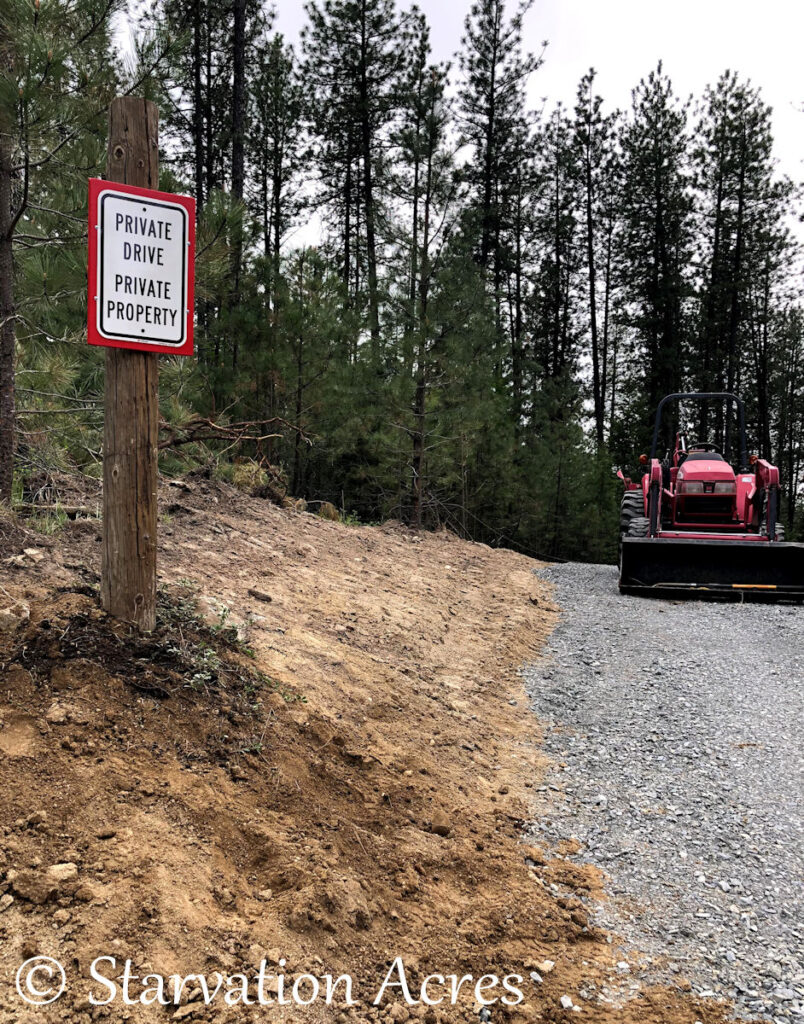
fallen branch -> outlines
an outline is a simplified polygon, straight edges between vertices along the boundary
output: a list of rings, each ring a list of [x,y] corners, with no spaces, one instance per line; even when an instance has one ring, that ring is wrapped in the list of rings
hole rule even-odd
[[[301,428],[279,417],[262,420],[243,421],[226,424],[216,423],[208,418],[197,416],[179,426],[173,426],[164,421],[160,421],[160,430],[167,434],[159,443],[159,450],[183,445],[211,441],[227,441],[236,443],[249,442],[259,443],[272,439],[283,437],[285,432],[259,432],[270,426],[281,426],[292,432],[297,433],[306,444],[311,445],[312,441]]]

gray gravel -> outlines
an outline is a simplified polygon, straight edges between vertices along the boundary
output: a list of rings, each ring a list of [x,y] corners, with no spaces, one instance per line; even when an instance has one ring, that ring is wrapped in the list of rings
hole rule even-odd
[[[597,865],[610,876],[610,899],[595,909],[597,921],[652,957],[642,976],[655,981],[685,975],[698,993],[733,998],[740,1016],[765,1016],[776,1021],[804,1020],[804,609],[798,606],[711,603],[619,596],[614,567],[568,564],[538,573],[554,584],[563,616],[542,660],[525,672],[533,708],[545,725],[545,746],[553,764],[538,795],[536,820],[527,837],[547,846],[571,835],[583,846],[575,859]]]

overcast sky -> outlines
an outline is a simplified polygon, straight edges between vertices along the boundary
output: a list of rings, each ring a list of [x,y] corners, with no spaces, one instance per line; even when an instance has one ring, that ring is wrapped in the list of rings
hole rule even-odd
[[[773,107],[776,150],[780,169],[797,180],[804,177],[804,4],[799,0],[611,0],[535,0],[524,25],[525,48],[538,53],[543,39],[549,41],[543,66],[532,78],[530,96],[532,106],[540,107],[544,96],[550,105],[559,100],[571,107],[580,76],[592,66],[598,71],[597,87],[609,110],[629,106],[632,87],[662,59],[678,94],[697,96],[728,67],[762,88],[763,99]],[[430,23],[435,60],[447,60],[458,50],[470,0],[418,0]],[[294,42],[305,19],[302,0],[277,0],[277,29]]]

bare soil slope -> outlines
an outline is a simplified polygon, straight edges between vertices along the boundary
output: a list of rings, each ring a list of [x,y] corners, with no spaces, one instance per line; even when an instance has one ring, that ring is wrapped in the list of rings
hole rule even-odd
[[[616,943],[588,926],[577,895],[601,884],[600,876],[520,843],[530,792],[541,772],[537,724],[528,711],[518,668],[535,656],[558,618],[546,585],[535,580],[529,558],[440,535],[416,535],[399,526],[357,528],[282,509],[219,484],[199,479],[162,487],[160,625],[153,638],[139,638],[96,608],[100,523],[78,518],[53,540],[26,533],[7,521],[0,527],[2,606],[22,602],[0,637],[0,1022],[117,1019],[268,1020],[282,1014],[192,1001],[180,1007],[89,1007],[89,963],[102,954],[131,960],[146,974],[252,970],[261,959],[286,960],[285,974],[349,972],[359,1006],[292,1008],[286,1015],[319,1020],[408,1020],[409,1008],[369,1005],[394,957],[402,956],[414,984],[428,973],[523,974],[526,1003],[511,1009],[492,1007],[492,1019],[563,1021],[579,1017],[560,1003],[567,994],[587,1020],[633,1022],[714,1022],[722,1013],[676,990],[635,991],[616,969]],[[23,959],[40,953],[57,957],[67,970],[69,991],[49,1008],[27,1011],[14,990],[14,973]],[[459,1007],[412,1008],[429,1023],[478,1019],[470,991],[463,989]]]

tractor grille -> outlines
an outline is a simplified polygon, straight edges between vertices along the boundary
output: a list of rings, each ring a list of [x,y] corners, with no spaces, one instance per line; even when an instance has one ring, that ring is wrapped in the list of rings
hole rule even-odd
[[[680,504],[678,516],[679,520],[686,522],[703,522],[715,519],[728,522],[732,520],[734,511],[734,499],[732,495],[687,495]]]

